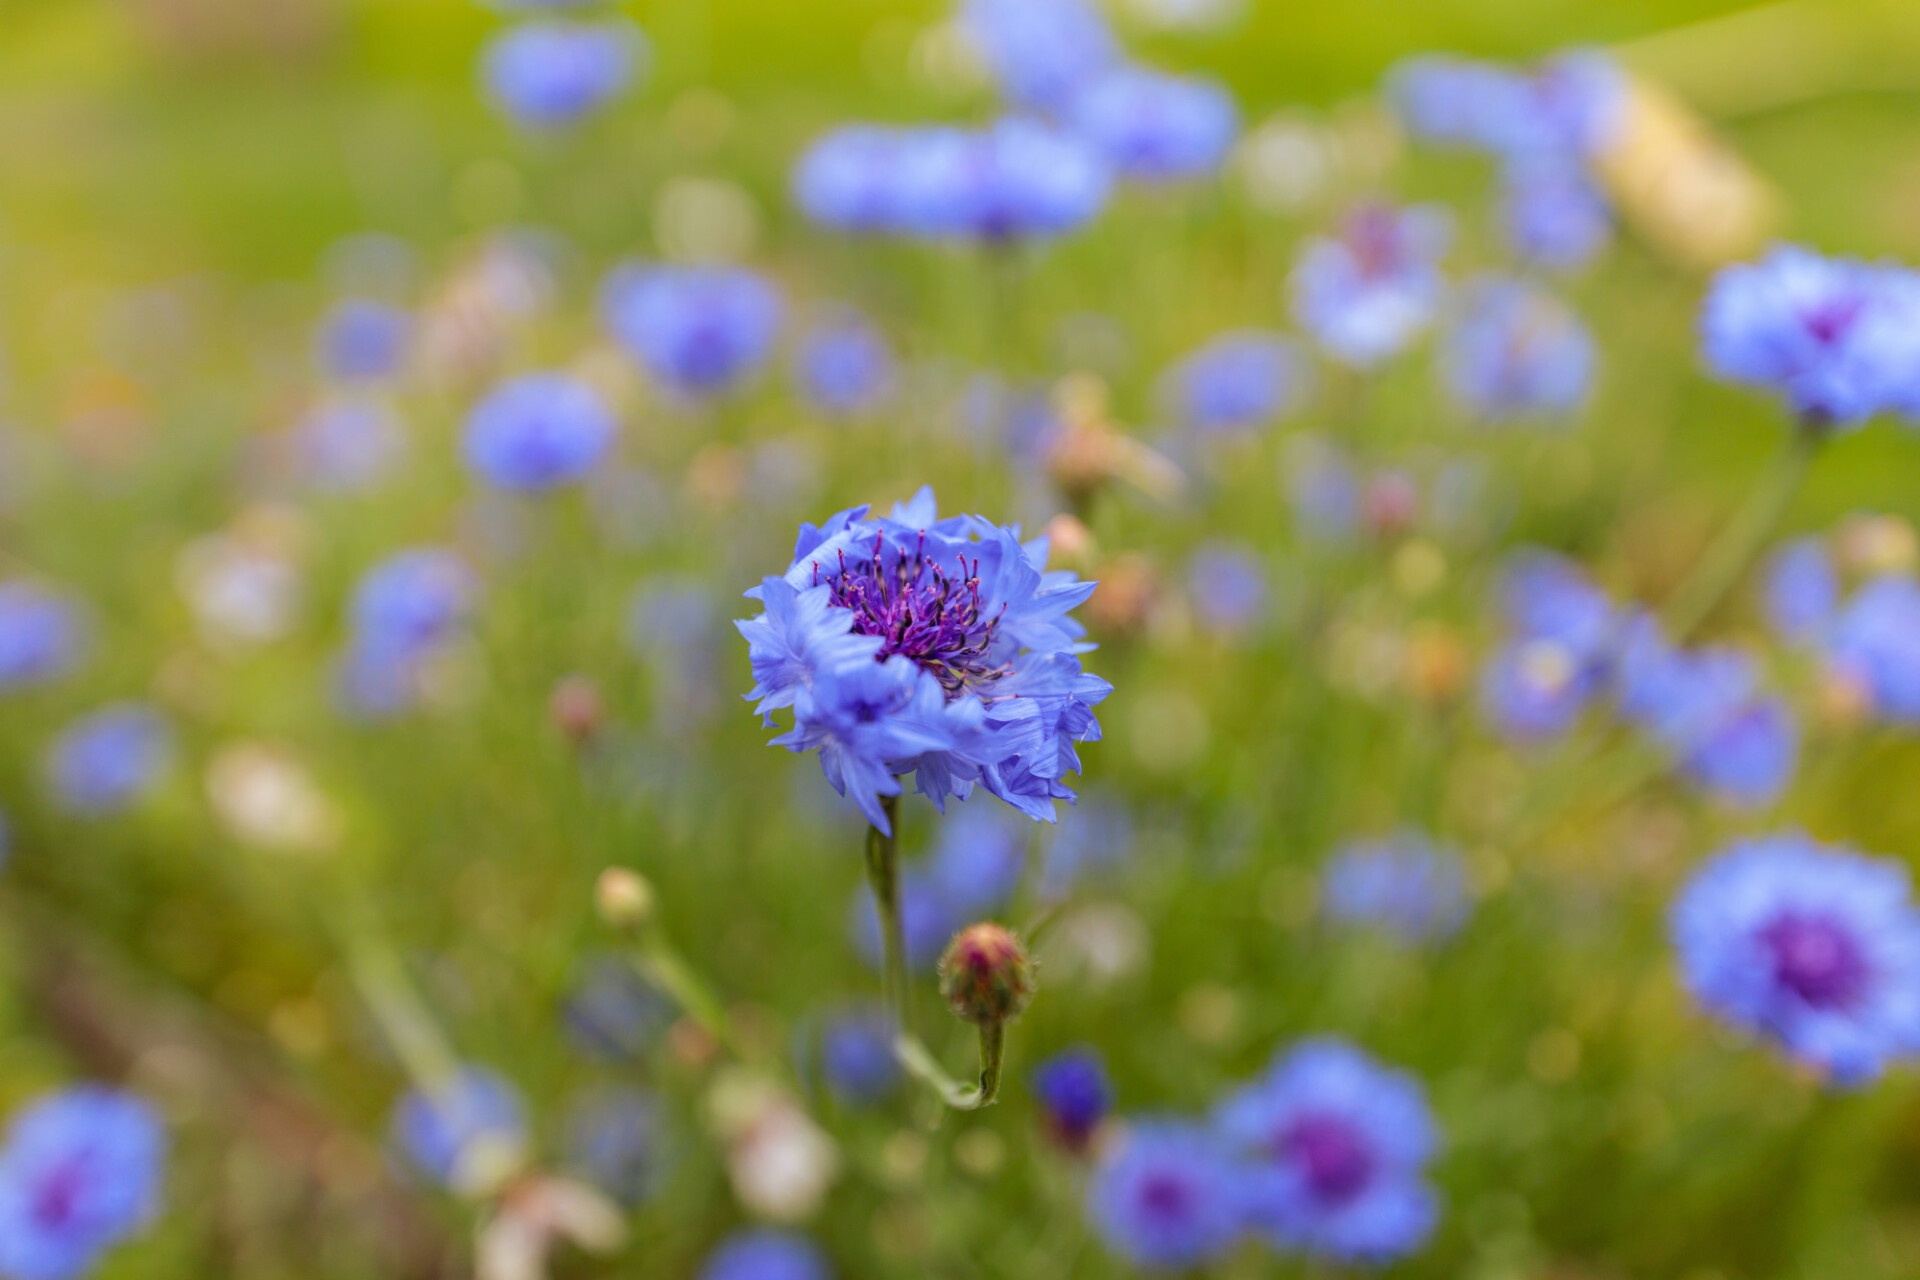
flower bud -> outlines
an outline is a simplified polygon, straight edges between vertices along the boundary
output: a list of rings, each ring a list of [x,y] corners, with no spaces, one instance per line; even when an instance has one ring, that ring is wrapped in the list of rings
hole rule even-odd
[[[549,712],[554,724],[569,741],[577,746],[585,744],[597,735],[604,720],[604,705],[597,686],[588,676],[576,674],[565,677],[554,688],[549,705]]]
[[[649,882],[637,872],[621,867],[609,867],[600,874],[595,887],[595,906],[603,921],[615,928],[624,930],[641,928],[651,920],[654,910],[654,892]]]
[[[955,1014],[964,1020],[978,1024],[992,1024],[1010,1020],[1023,1011],[1035,991],[1033,967],[1018,939],[1003,926],[988,922],[969,926],[954,937],[940,963],[940,991]]]

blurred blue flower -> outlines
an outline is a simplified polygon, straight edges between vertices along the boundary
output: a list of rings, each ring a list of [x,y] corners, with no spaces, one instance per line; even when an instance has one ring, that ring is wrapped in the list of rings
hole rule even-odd
[[[389,475],[407,453],[408,441],[392,409],[377,401],[357,397],[326,400],[306,413],[292,429],[289,439],[293,477],[300,484],[317,491],[342,493],[364,490]]]
[[[403,309],[378,301],[357,298],[345,300],[334,307],[323,320],[318,339],[321,368],[336,378],[355,380],[387,378],[397,372],[404,361],[413,326],[412,317]]]
[[[780,330],[784,309],[780,294],[770,282],[747,270],[711,266],[629,265],[614,270],[603,288],[605,318],[615,337],[652,376],[677,393],[696,399],[735,389],[767,361]]]
[[[629,1209],[645,1202],[658,1192],[671,1159],[665,1109],[653,1093],[629,1087],[608,1087],[591,1091],[576,1098],[569,1109],[566,1150],[568,1165]]]
[[[1328,917],[1343,924],[1382,928],[1411,943],[1437,942],[1453,936],[1465,922],[1470,910],[1464,863],[1457,849],[1437,843],[1423,832],[1407,828],[1387,838],[1350,841],[1336,849],[1324,874],[1323,903]]]
[[[815,408],[832,416],[845,417],[867,412],[885,400],[895,385],[894,356],[884,336],[855,312],[841,311],[803,333],[795,354],[795,371],[804,394]]]
[[[1708,1010],[1736,1026],[1774,1041],[1792,1056],[1823,1071],[1836,1086],[1860,1085],[1876,1077],[1888,1060],[1907,1057],[1920,1047],[1920,918],[1911,905],[1908,874],[1902,865],[1819,844],[1801,834],[1782,834],[1733,844],[1696,874],[1673,906],[1671,926],[1686,985]]]
[[[645,654],[688,655],[711,644],[722,609],[715,592],[705,579],[693,575],[663,574],[644,583],[636,590],[629,612],[629,635],[636,649]]]
[[[1513,70],[1488,63],[1444,54],[1428,54],[1405,59],[1389,71],[1388,96],[1401,121],[1416,138],[1439,144],[1482,149],[1494,148],[1502,119],[1516,111],[1526,93],[1523,78]]]
[[[1401,352],[1430,325],[1441,301],[1445,284],[1437,264],[1452,234],[1445,213],[1435,206],[1417,206],[1401,210],[1372,204],[1349,215],[1336,236],[1309,239],[1290,278],[1295,317],[1334,358],[1358,368],[1369,368]]]
[[[1744,807],[1772,802],[1790,781],[1798,758],[1798,729],[1783,701],[1761,691],[1758,671],[1749,655],[1720,646],[1681,651],[1669,645],[1651,618],[1641,615],[1624,627],[1617,668],[1621,712],[1650,731],[1674,754],[1683,772],[1715,795]]]
[[[1824,648],[1828,664],[1837,670],[1861,682],[1868,692],[1875,714],[1903,724],[1920,724],[1920,584],[1905,576],[1888,575],[1876,578],[1857,590],[1834,620]]]
[[[980,50],[1004,97],[1020,107],[1058,113],[1068,107],[1078,90],[1098,76],[1120,65],[1124,54],[1098,6],[1088,0],[966,0],[960,16],[965,32]]]
[[[1438,1216],[1437,1198],[1423,1178],[1423,1167],[1432,1159],[1437,1139],[1422,1087],[1412,1075],[1383,1067],[1352,1046],[1336,1040],[1314,1038],[1277,1058],[1267,1073],[1221,1104],[1215,1120],[1221,1133],[1242,1156],[1254,1162],[1245,1199],[1248,1224],[1282,1248],[1299,1249],[1345,1261],[1380,1263],[1412,1253],[1430,1236]]]
[[[562,1021],[569,1039],[582,1053],[594,1058],[611,1061],[633,1060],[645,1053],[676,1018],[676,1006],[635,971],[631,963],[617,954],[601,954],[589,958],[576,985],[562,1004]]]
[[[1113,1091],[1101,1058],[1096,1051],[1084,1047],[1061,1052],[1037,1064],[1031,1075],[1030,1089],[1041,1109],[1043,1122],[1049,1135],[1064,1148],[1075,1153],[1087,1151],[1093,1136],[1112,1109]]]
[[[1261,427],[1274,420],[1300,399],[1311,374],[1307,358],[1296,343],[1281,335],[1249,330],[1221,334],[1185,357],[1166,374],[1166,394],[1182,423],[1199,431],[1238,431]]]
[[[468,414],[463,445],[467,464],[493,486],[512,491],[541,492],[585,478],[611,445],[618,425],[613,414],[592,386],[564,374],[534,374],[517,377],[498,386]]]
[[[1592,260],[1611,241],[1613,221],[1610,206],[1588,176],[1577,166],[1559,162],[1512,164],[1505,170],[1501,203],[1501,224],[1517,256],[1524,261],[1559,270],[1578,268]]]
[[[739,1230],[725,1240],[709,1255],[699,1271],[697,1280],[832,1280],[832,1268],[823,1253],[807,1238],[793,1232],[768,1228]]]
[[[1771,554],[1764,568],[1764,601],[1768,620],[1776,633],[1791,644],[1811,644],[1826,632],[1838,611],[1840,589],[1836,570],[1822,540],[1809,537],[1794,540]]]
[[[915,138],[911,131],[885,126],[857,124],[838,128],[814,140],[794,166],[792,184],[795,201],[810,220],[844,231],[900,232],[901,167]]]
[[[1050,901],[1065,896],[1084,880],[1123,865],[1134,851],[1135,833],[1133,818],[1122,804],[1106,794],[1091,793],[1077,806],[1071,818],[1053,830],[1043,852],[1042,895]]]
[[[1218,1139],[1203,1126],[1179,1120],[1145,1119],[1133,1121],[1102,1153],[1087,1188],[1088,1215],[1096,1233],[1109,1248],[1135,1266],[1179,1270],[1195,1269],[1221,1256],[1243,1233],[1241,1202],[1245,1174],[1234,1166]]]
[[[85,655],[90,642],[90,626],[86,612],[71,598],[27,580],[0,582],[0,691],[44,683],[71,671]]]
[[[456,553],[439,548],[421,547],[395,553],[366,572],[356,586],[351,605],[351,620],[356,644],[375,654],[409,659],[417,657],[455,635],[469,620],[480,589],[476,575]]]
[[[517,123],[528,128],[544,130],[569,126],[600,110],[627,90],[644,71],[649,55],[648,42],[636,26],[624,20],[598,23],[535,21],[508,27],[493,38],[482,53],[481,76],[487,93],[494,103]]]
[[[1188,569],[1190,592],[1196,616],[1208,630],[1229,636],[1240,636],[1256,627],[1265,617],[1270,593],[1268,568],[1261,558],[1246,546],[1223,541],[1212,541],[1199,546],[1190,559]]]
[[[46,768],[56,799],[67,810],[84,815],[104,815],[124,808],[140,797],[171,762],[174,752],[173,733],[154,709],[137,703],[120,703],[103,708],[68,725],[50,745]]]
[[[931,488],[924,488],[885,519],[869,519],[864,506],[837,513],[822,528],[803,524],[790,568],[749,591],[768,612],[738,625],[748,642],[761,712],[791,705],[795,727],[772,741],[795,752],[817,750],[827,779],[882,831],[889,828],[879,798],[901,794],[900,774],[914,773],[917,790],[943,809],[947,796],[968,797],[976,784],[1035,819],[1052,820],[1055,800],[1074,798],[1061,779],[1080,768],[1076,745],[1100,736],[1092,709],[1112,687],[1081,668],[1084,628],[1068,616],[1095,588],[1067,571],[1045,571],[1046,539],[1021,544],[1017,531],[971,516],[939,518]]]
[[[1068,116],[1072,125],[1122,176],[1150,182],[1177,181],[1212,174],[1225,160],[1239,129],[1238,111],[1228,91],[1211,80],[1168,75],[1136,66],[1113,70],[1082,88],[1073,98]]]
[[[1612,58],[1595,50],[1575,50],[1555,56],[1529,72],[1447,55],[1426,55],[1406,60],[1389,75],[1389,96],[1411,132],[1428,141],[1482,150],[1511,159],[1581,161],[1599,153],[1616,138],[1624,112],[1627,85]]]
[[[523,1103],[516,1086],[493,1069],[467,1064],[430,1092],[414,1089],[405,1094],[395,1109],[391,1124],[393,1141],[417,1169],[442,1186],[459,1191],[487,1181],[521,1152],[528,1137]]]
[[[939,827],[927,869],[932,885],[954,912],[965,920],[996,915],[1013,899],[1025,869],[1028,833],[1018,825],[1018,818],[1005,809],[964,806]]]
[[[1447,335],[1442,365],[1450,392],[1471,412],[1491,420],[1543,414],[1566,414],[1583,402],[1592,381],[1595,349],[1591,336],[1576,315],[1557,298],[1520,281],[1503,277],[1482,277],[1467,289],[1462,314]]]
[[[904,954],[909,968],[918,973],[932,973],[955,932],[971,921],[971,913],[963,913],[921,866],[908,866],[901,875],[899,890]],[[856,949],[865,962],[877,971],[883,963],[883,941],[876,907],[871,893],[864,888],[855,892],[850,905],[849,928]]]
[[[1503,614],[1514,633],[1510,641],[1492,655],[1482,673],[1482,704],[1491,721],[1506,735],[1523,740],[1539,740],[1564,732],[1606,682],[1618,620],[1612,603],[1573,562],[1549,553],[1532,551],[1521,554],[1503,575],[1500,588]]]
[[[1909,274],[1842,258],[1827,258],[1796,246],[1777,246],[1762,261],[1726,267],[1713,279],[1700,317],[1705,357],[1713,372],[1724,379],[1771,389],[1798,414],[1823,425],[1854,426],[1880,411],[1901,406],[1920,378],[1920,302]]]
[[[40,1097],[13,1118],[0,1154],[0,1274],[11,1280],[74,1280],[92,1271],[106,1251],[147,1224],[158,1211],[167,1142],[160,1120],[148,1103],[131,1094],[85,1084]]]
[[[836,1011],[824,1020],[820,1035],[821,1068],[829,1090],[845,1104],[871,1105],[885,1100],[895,1092],[901,1080],[901,1070],[892,1050],[893,1035],[891,1018],[883,1006],[867,1005]]]
[[[1359,471],[1343,449],[1318,437],[1306,435],[1289,439],[1284,482],[1298,535],[1307,542],[1344,543],[1356,537],[1361,527],[1363,485]]]

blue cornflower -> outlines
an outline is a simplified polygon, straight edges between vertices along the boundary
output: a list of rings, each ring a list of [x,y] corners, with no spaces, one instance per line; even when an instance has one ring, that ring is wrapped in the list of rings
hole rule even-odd
[[[968,919],[994,916],[1013,899],[1026,866],[1026,832],[1017,825],[1019,819],[1002,808],[965,808],[940,826],[927,868],[932,887],[958,916]]]
[[[1081,138],[1032,120],[1008,116],[983,130],[925,129],[912,132],[896,175],[895,231],[923,237],[964,238],[996,243],[1061,235],[1086,224],[1105,206],[1113,176],[1105,160]]]
[[[1056,112],[1065,110],[1081,87],[1122,63],[1122,49],[1098,7],[1089,0],[967,0],[960,15],[964,30],[980,50],[1004,97],[1018,106],[1034,110]]]
[[[833,1270],[823,1253],[807,1238],[794,1232],[765,1228],[737,1231],[720,1244],[708,1257],[698,1273],[698,1280],[831,1280]]]
[[[1438,1141],[1422,1088],[1413,1076],[1381,1066],[1357,1048],[1336,1040],[1314,1038],[1277,1058],[1266,1074],[1231,1097],[1217,1110],[1216,1125],[1234,1149],[1254,1163],[1245,1200],[1248,1225],[1278,1245],[1349,1261],[1382,1262],[1412,1253],[1430,1236],[1438,1216],[1437,1198],[1422,1176]]]
[[[1467,289],[1463,312],[1447,336],[1442,363],[1449,390],[1469,411],[1491,420],[1543,414],[1565,414],[1583,402],[1592,379],[1596,348],[1586,328],[1572,311],[1556,298],[1515,279],[1485,276]]]
[[[1259,556],[1243,545],[1215,540],[1198,547],[1189,561],[1189,583],[1193,608],[1201,623],[1210,630],[1228,636],[1240,636],[1257,627],[1266,615],[1270,593],[1269,570]]]
[[[1437,264],[1450,238],[1450,226],[1443,211],[1428,205],[1400,210],[1378,205],[1361,208],[1348,217],[1336,236],[1309,240],[1290,279],[1295,317],[1334,358],[1361,369],[1374,366],[1404,350],[1434,319],[1445,285]]]
[[[13,1118],[0,1157],[0,1275],[12,1280],[75,1280],[93,1270],[103,1253],[147,1224],[156,1214],[167,1144],[165,1132],[153,1109],[137,1096],[97,1086],[78,1086],[42,1097]]]
[[[1218,1139],[1203,1126],[1180,1120],[1152,1119],[1131,1122],[1124,1133],[1104,1151],[1087,1187],[1088,1215],[1096,1231],[1108,1247],[1135,1265],[1173,1269],[1194,1268],[1223,1254],[1242,1233],[1241,1201],[1243,1174],[1235,1168]]]
[[[1857,1085],[1875,1078],[1888,1060],[1909,1055],[1920,1045],[1920,918],[1912,906],[1906,868],[1790,833],[1735,843],[1695,874],[1673,907],[1670,926],[1686,984],[1707,1009],[1743,1029],[1773,1040],[1792,1056],[1825,1072],[1838,1085]]]
[[[69,597],[29,581],[18,580],[0,583],[0,690],[41,684],[69,672],[85,656],[91,630],[85,611]]]
[[[356,398],[327,400],[306,413],[292,429],[289,442],[295,481],[318,491],[343,493],[364,490],[387,476],[407,453],[407,439],[393,411],[378,401]]]
[[[1883,410],[1901,407],[1919,381],[1913,371],[1920,365],[1920,306],[1908,273],[1842,258],[1827,258],[1797,246],[1778,246],[1760,262],[1727,267],[1715,277],[1704,304],[1701,321],[1705,359],[1719,377],[1772,390],[1800,416],[1827,425],[1852,426]]]
[[[1489,660],[1482,674],[1482,704],[1492,722],[1506,735],[1523,740],[1538,740],[1564,733],[1605,683],[1618,618],[1611,602],[1571,561],[1540,551],[1522,555],[1503,577],[1501,588],[1503,610],[1514,635]]]
[[[569,1040],[583,1053],[596,1059],[619,1062],[637,1059],[651,1047],[676,1017],[676,1006],[637,972],[630,961],[617,955],[601,954],[588,959],[577,983],[562,1005],[561,1016]]]
[[[401,308],[369,299],[349,299],[337,305],[323,321],[318,338],[320,365],[332,376],[344,379],[380,379],[396,373],[405,358],[413,327],[412,317]]]
[[[904,957],[909,968],[917,973],[932,973],[953,934],[970,922],[973,912],[963,912],[923,867],[911,866],[903,871],[899,888]],[[862,889],[853,895],[849,909],[849,930],[861,958],[877,971],[883,964],[883,939],[873,894]]]
[[[510,1081],[493,1069],[467,1064],[429,1091],[410,1090],[396,1107],[391,1124],[394,1141],[411,1162],[435,1182],[457,1191],[487,1185],[517,1162],[528,1138],[522,1096]]]
[[[1798,729],[1784,702],[1760,689],[1758,670],[1749,655],[1720,646],[1686,650],[1671,648],[1652,619],[1641,614],[1625,626],[1617,666],[1621,711],[1645,727],[1674,754],[1683,772],[1711,792],[1737,805],[1756,806],[1772,802],[1790,781],[1798,756]]]
[[[1388,76],[1388,94],[1398,116],[1414,136],[1429,142],[1480,149],[1493,149],[1503,119],[1515,112],[1526,93],[1523,77],[1511,69],[1450,55],[1434,54],[1409,58],[1395,66]]]
[[[470,412],[466,423],[464,445],[467,464],[496,488],[537,493],[585,478],[611,445],[618,425],[613,414],[592,386],[564,374],[534,374],[514,378],[495,389]]]
[[[1584,171],[1574,164],[1552,161],[1508,165],[1503,181],[1500,218],[1506,235],[1519,259],[1562,271],[1583,266],[1604,249],[1611,239],[1613,220],[1608,203]]]
[[[1406,60],[1390,74],[1390,95],[1399,114],[1412,133],[1428,141],[1483,150],[1515,160],[1585,161],[1605,148],[1616,137],[1625,109],[1626,82],[1617,65],[1606,55],[1590,50],[1576,50],[1554,57],[1530,72],[1446,55],[1428,55]]]
[[[567,1163],[629,1209],[646,1201],[658,1190],[671,1158],[665,1110],[653,1094],[636,1088],[608,1087],[580,1095],[569,1109]]]
[[[1166,374],[1166,396],[1183,424],[1205,432],[1248,430],[1268,424],[1301,398],[1310,375],[1308,360],[1297,344],[1282,335],[1251,331],[1223,333],[1183,358]]]
[[[1063,1147],[1076,1153],[1087,1150],[1094,1135],[1111,1110],[1114,1092],[1099,1054],[1091,1049],[1069,1049],[1040,1062],[1032,1072],[1030,1088],[1040,1107],[1047,1132]]]
[[[809,218],[823,225],[845,231],[898,232],[904,229],[900,226],[901,169],[916,138],[911,131],[877,125],[855,124],[835,129],[814,141],[795,164],[791,183],[796,203]]]
[[[534,129],[556,129],[574,124],[604,107],[627,90],[645,69],[650,47],[637,27],[626,21],[595,23],[536,21],[509,27],[491,39],[482,56],[481,75],[486,91],[498,107],[520,125]]]
[[[1886,575],[1875,579],[1860,587],[1834,619],[1824,647],[1827,661],[1833,668],[1859,681],[1867,691],[1876,714],[1904,724],[1920,724],[1920,584],[1905,576]]]
[[[408,659],[420,656],[456,635],[470,618],[480,586],[474,573],[456,553],[439,548],[423,547],[397,552],[366,572],[356,587],[351,604],[351,620],[357,642],[374,653]]]
[[[854,1105],[870,1105],[884,1100],[898,1088],[902,1073],[893,1052],[892,1018],[882,1006],[868,1005],[837,1011],[826,1019],[821,1029],[821,1068],[829,1090],[844,1102]]]
[[[739,626],[748,643],[762,714],[791,705],[795,727],[773,741],[794,751],[818,750],[828,780],[882,830],[890,829],[879,798],[901,794],[899,775],[913,773],[917,789],[942,807],[950,794],[965,799],[977,784],[1035,819],[1052,820],[1055,800],[1074,798],[1061,779],[1080,768],[1076,745],[1100,736],[1092,709],[1112,687],[1081,669],[1084,629],[1067,615],[1095,589],[1068,571],[1045,571],[1046,539],[1022,544],[1016,531],[970,515],[940,519],[930,487],[883,519],[870,519],[864,506],[835,514],[822,528],[803,524],[789,570],[750,591],[767,612]]]
[[[1459,931],[1470,910],[1464,863],[1457,849],[1437,843],[1424,833],[1409,828],[1387,838],[1350,841],[1335,851],[1324,875],[1323,904],[1329,917],[1344,924],[1378,927],[1413,943],[1442,941]]]
[[[761,277],[746,270],[713,266],[631,265],[617,269],[609,278],[602,294],[606,320],[615,337],[652,376],[679,394],[699,399],[732,390],[758,369],[771,354],[782,323],[783,305],[778,289]]]
[[[69,811],[89,816],[106,814],[128,807],[146,791],[173,759],[173,733],[157,711],[138,703],[120,703],[101,709],[69,725],[53,742],[47,758],[48,776],[58,802]]]
[[[883,334],[853,312],[841,312],[803,333],[793,360],[798,381],[809,402],[822,412],[841,418],[868,412],[886,399],[893,387],[895,375],[893,354]]]
[[[1073,98],[1069,113],[1070,124],[1123,176],[1150,182],[1174,181],[1201,177],[1219,169],[1232,145],[1239,127],[1237,108],[1225,88],[1209,80],[1168,75],[1139,67],[1124,67],[1113,71],[1086,85]]]
[[[1795,540],[1781,547],[1770,557],[1764,570],[1764,600],[1767,617],[1775,632],[1790,643],[1805,645],[1823,635],[1835,617],[1839,603],[1839,581],[1832,560],[1821,539],[1809,537]]]

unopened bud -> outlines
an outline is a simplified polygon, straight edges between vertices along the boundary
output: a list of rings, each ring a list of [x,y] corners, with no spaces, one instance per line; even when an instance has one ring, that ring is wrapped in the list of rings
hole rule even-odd
[[[604,720],[604,707],[597,685],[587,676],[576,674],[565,677],[554,687],[549,708],[552,720],[569,741],[580,746],[596,736]]]
[[[957,1017],[978,1024],[1002,1023],[1023,1012],[1035,991],[1033,967],[1018,939],[1002,925],[981,922],[963,930],[953,938],[940,964],[940,991]]]
[[[644,877],[628,868],[610,866],[600,874],[595,887],[595,906],[603,921],[615,928],[624,930],[641,928],[652,919],[655,901],[652,886]]]

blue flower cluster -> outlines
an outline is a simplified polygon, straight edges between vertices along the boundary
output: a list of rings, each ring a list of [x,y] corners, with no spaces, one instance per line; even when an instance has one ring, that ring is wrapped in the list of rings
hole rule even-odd
[[[1774,800],[1790,781],[1798,754],[1799,730],[1785,701],[1764,689],[1753,657],[1724,645],[1679,649],[1666,638],[1657,620],[1642,610],[1621,611],[1570,562],[1542,553],[1523,556],[1506,576],[1503,599],[1512,637],[1486,661],[1482,679],[1482,704],[1501,732],[1529,742],[1561,735],[1599,697],[1610,694],[1620,715],[1652,735],[1683,774],[1715,796],[1740,806],[1758,806]]]
[[[165,1133],[151,1106],[136,1096],[97,1086],[79,1086],[41,1098],[13,1118],[0,1154],[0,1275],[13,1280],[76,1280],[92,1271],[107,1250],[145,1226],[157,1210],[167,1144]]]
[[[1770,390],[1804,421],[1825,429],[1853,427],[1884,411],[1920,417],[1920,274],[1904,268],[1823,256],[1801,247],[1778,245],[1761,261],[1724,268],[1714,280],[1702,310],[1701,329],[1706,362],[1718,377]]]
[[[1840,1086],[1856,1086],[1874,1079],[1890,1060],[1908,1058],[1920,1050],[1920,914],[1913,905],[1906,867],[1819,844],[1802,834],[1782,834],[1735,843],[1698,872],[1672,908],[1672,932],[1687,986],[1707,1009],[1743,1030],[1769,1039]]]
[[[1429,1237],[1438,1219],[1438,1199],[1423,1177],[1438,1141],[1422,1088],[1411,1076],[1382,1066],[1343,1041],[1317,1039],[1301,1042],[1219,1106],[1209,1124],[1167,1118],[1133,1122],[1104,1152],[1088,1188],[1090,1218],[1107,1245],[1136,1265],[1172,1269],[1199,1267],[1250,1235],[1277,1249],[1356,1263],[1382,1263],[1412,1252]]]
[[[1062,778],[1080,768],[1076,745],[1100,736],[1092,708],[1111,692],[1111,685],[1081,668],[1084,629],[1067,615],[1095,589],[1068,571],[1046,571],[1047,539],[1021,543],[1018,532],[972,515],[939,519],[932,489],[924,489],[885,518],[868,518],[866,506],[839,512],[819,527],[803,524],[790,568],[748,592],[767,612],[738,626],[748,641],[759,709],[768,725],[777,709],[793,708],[794,728],[773,741],[795,752],[817,751],[829,782],[882,831],[892,830],[880,800],[903,792],[898,776],[913,774],[917,790],[943,808],[949,795],[965,799],[977,784],[1033,818],[1052,820],[1055,799],[1074,799]]]

